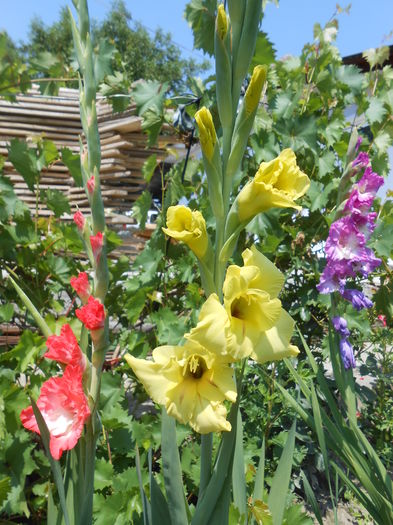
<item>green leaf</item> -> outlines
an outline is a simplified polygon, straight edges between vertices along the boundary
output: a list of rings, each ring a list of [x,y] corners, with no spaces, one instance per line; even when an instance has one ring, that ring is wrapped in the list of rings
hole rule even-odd
[[[321,513],[315,495],[309,482],[306,476],[301,469],[300,474],[302,479],[303,485],[307,500],[312,509],[315,516],[319,524],[319,525],[323,525]]]
[[[274,62],[276,58],[276,51],[272,43],[269,39],[266,33],[260,31],[257,36],[255,52],[251,62],[250,71],[252,73],[253,68],[258,65],[268,65]]]
[[[319,166],[319,173],[321,177],[328,174],[332,175],[334,172],[334,167],[336,160],[336,158],[334,152],[328,150],[321,155],[318,160]]]
[[[146,182],[149,183],[153,175],[157,165],[157,155],[152,153],[144,163],[142,167],[142,174]]]
[[[276,470],[271,486],[270,493],[268,499],[268,504],[273,516],[273,525],[281,525],[283,520],[292,467],[295,442],[296,428],[296,419],[295,419],[289,432],[287,440]]]
[[[367,61],[369,64],[371,69],[378,65],[382,66],[385,62],[389,60],[390,51],[388,46],[382,46],[378,48],[371,48],[363,52],[362,55]]]
[[[11,479],[8,477],[6,477],[0,480],[0,507],[6,499],[11,489]]]
[[[374,231],[371,245],[375,250],[378,256],[380,256],[388,258],[392,256],[393,252],[393,224],[386,224],[383,222],[381,222]]]
[[[390,136],[387,132],[381,131],[375,136],[374,141],[374,143],[380,153],[386,153],[391,144],[391,138]]]
[[[74,153],[68,148],[65,147],[61,149],[61,157],[62,161],[69,171],[74,180],[75,184],[79,187],[83,187],[83,182],[80,163],[80,155]]]
[[[157,337],[159,344],[170,344],[174,345],[178,344],[183,337],[185,331],[185,327],[183,318],[179,318],[171,308],[167,307],[163,307],[150,315],[152,322],[156,324],[157,332]]]
[[[142,116],[149,110],[150,110],[159,115],[162,113],[165,97],[169,86],[167,82],[161,83],[163,82],[148,80],[150,81],[139,81],[134,87],[132,95],[137,107],[138,114]]]
[[[167,414],[164,407],[162,410],[162,441],[161,446],[163,471],[169,511],[172,525],[184,525],[188,523],[186,505],[186,501],[183,486],[181,466],[176,439],[176,424],[174,419]]]
[[[192,29],[194,38],[194,48],[203,50],[211,56],[214,54],[214,42],[215,20],[215,16],[217,3],[216,0],[191,0],[186,6],[185,13],[185,17]]]
[[[243,431],[242,418],[239,409],[237,419],[236,439],[232,473],[232,480],[233,500],[235,505],[240,512],[240,516],[246,516],[247,510],[246,504],[247,496],[246,484],[244,467],[245,461],[244,462],[243,439]]]
[[[113,483],[114,471],[113,465],[108,461],[104,459],[97,459],[95,465],[95,470],[94,485],[95,489],[101,490],[107,487],[111,487]]]
[[[10,275],[9,279],[16,291],[25,306],[32,316],[45,337],[49,337],[52,333],[50,329],[36,308],[27,296],[23,291],[12,278]]]
[[[24,179],[28,187],[32,191],[34,191],[34,186],[38,179],[40,173],[37,167],[37,159],[35,150],[29,148],[25,142],[18,139],[12,139],[9,148],[8,158],[18,172]]]
[[[190,525],[204,525],[208,523],[215,510],[218,501],[223,491],[225,491],[225,484],[226,480],[230,475],[230,468],[233,458],[236,432],[237,420],[238,403],[234,403],[231,408],[228,419],[231,424],[232,428],[231,432],[224,432],[213,470],[210,481],[203,495],[198,501],[197,507]]]
[[[138,223],[138,227],[143,230],[145,227],[149,210],[150,210],[152,202],[152,197],[149,191],[145,190],[135,202],[132,209],[132,214]]]
[[[97,85],[101,83],[107,75],[112,74],[112,69],[111,65],[113,57],[116,51],[116,46],[107,39],[100,39],[98,44],[98,48],[95,50],[95,54],[93,55],[94,65],[94,74]]]
[[[71,213],[71,210],[68,199],[61,191],[54,189],[49,188],[44,191],[41,191],[41,199],[46,201],[48,208],[54,212],[56,218],[60,218],[63,213]]]
[[[14,314],[14,308],[13,304],[9,303],[0,306],[0,322],[4,322],[6,323],[10,322]]]
[[[159,523],[162,525],[171,525],[171,521],[170,514],[167,502],[156,480],[152,470],[152,453],[150,448],[149,451],[148,457],[149,467],[150,491],[151,504],[151,520],[152,524]]]
[[[373,96],[370,101],[369,106],[365,112],[365,114],[370,124],[374,124],[376,122],[381,122],[387,111],[384,105],[383,101]]]
[[[11,350],[0,354],[0,362],[11,360],[16,360],[17,363],[15,367],[16,371],[25,372],[29,366],[35,362],[44,347],[44,341],[42,337],[36,334],[34,334],[29,330],[25,330],[21,336],[18,344]]]
[[[265,435],[263,437],[261,448],[259,456],[259,462],[258,467],[255,478],[253,496],[255,502],[263,498],[264,486],[265,462]]]
[[[342,83],[346,85],[350,88],[355,92],[360,92],[362,88],[363,76],[360,70],[354,65],[343,65],[338,68],[337,73],[337,80]]]

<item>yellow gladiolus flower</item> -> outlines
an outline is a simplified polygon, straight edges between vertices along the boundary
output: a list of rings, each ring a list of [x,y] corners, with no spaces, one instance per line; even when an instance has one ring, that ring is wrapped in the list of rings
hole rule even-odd
[[[284,149],[277,158],[269,162],[262,162],[254,178],[244,186],[237,198],[237,211],[240,222],[244,222],[249,220],[259,213],[267,210],[273,207],[291,207],[299,210],[302,208],[295,204],[295,200],[305,194],[310,185],[310,181],[307,175],[301,171],[296,162],[296,157],[294,153],[291,149]]]
[[[244,263],[243,267],[233,265],[228,268],[223,288],[224,296],[224,304],[229,320],[233,337],[231,350],[234,358],[239,359],[250,356],[260,363],[297,355],[298,349],[289,343],[293,330],[293,320],[281,306],[281,302],[277,297],[284,283],[284,278],[280,271],[263,255],[253,246],[251,250],[245,250],[242,255]]]
[[[167,211],[167,228],[162,228],[165,234],[188,245],[198,258],[202,259],[206,252],[208,247],[208,238],[206,230],[206,224],[202,214],[198,211],[193,211],[188,207],[181,205],[169,207]]]
[[[223,403],[225,399],[235,403],[237,395],[233,374],[226,351],[225,334],[227,319],[223,314],[217,318],[211,315],[215,308],[214,304],[219,303],[217,296],[211,295],[200,312],[198,325],[189,333],[185,336],[187,340],[184,346],[163,346],[156,348],[153,352],[153,361],[137,359],[127,353],[125,358],[154,401],[165,406],[168,414],[174,417],[183,424],[188,424],[196,431],[203,434],[215,431],[231,431],[231,425],[226,419],[227,411]],[[213,325],[217,321],[216,330]]]

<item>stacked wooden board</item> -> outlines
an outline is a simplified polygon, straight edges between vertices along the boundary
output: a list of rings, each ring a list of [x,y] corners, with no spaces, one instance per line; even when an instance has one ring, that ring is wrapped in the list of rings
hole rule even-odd
[[[166,157],[166,145],[180,142],[172,135],[159,136],[158,147],[148,148],[146,135],[142,130],[142,119],[136,115],[136,107],[131,105],[127,111],[114,114],[111,107],[103,97],[98,97],[97,104],[98,123],[101,141],[102,158],[100,176],[104,204],[109,224],[125,226],[134,222],[128,214],[134,202],[146,187],[142,174],[142,167],[149,155],[156,154],[158,163]],[[79,137],[82,133],[79,111],[79,95],[78,90],[61,87],[57,96],[42,96],[36,86],[26,94],[16,96],[15,103],[0,99],[0,154],[6,158],[4,173],[11,179],[17,194],[35,214],[36,198],[22,178],[7,159],[9,141],[16,137],[31,142],[35,136],[41,136],[54,142],[58,149],[65,147],[79,154]],[[88,212],[88,202],[83,188],[77,187],[66,166],[59,161],[42,171],[40,182],[40,189],[58,189],[68,197],[73,212],[79,209],[83,212]],[[43,204],[39,204],[38,210],[39,216],[46,217],[52,213]],[[133,240],[127,238],[127,243],[132,250]],[[63,217],[70,220],[72,215]]]

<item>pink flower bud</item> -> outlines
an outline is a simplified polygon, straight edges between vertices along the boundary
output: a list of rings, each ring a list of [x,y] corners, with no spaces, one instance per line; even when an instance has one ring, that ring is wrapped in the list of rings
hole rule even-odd
[[[92,296],[89,296],[88,303],[79,309],[76,310],[76,315],[80,321],[84,324],[87,329],[92,330],[96,330],[104,327],[105,319],[105,312],[103,304],[97,299]]]
[[[98,263],[102,251],[103,243],[103,235],[100,231],[94,236],[90,236],[90,240],[91,246],[96,263]]]
[[[90,295],[90,287],[89,283],[88,276],[85,272],[80,272],[78,277],[71,277],[70,282],[72,287],[84,303],[87,302],[88,298]]]
[[[81,232],[83,231],[85,226],[86,220],[82,213],[79,210],[74,214],[73,219],[78,228]]]
[[[90,178],[87,182],[87,186],[88,192],[90,195],[93,194],[95,187],[95,179],[94,175],[90,177]]]

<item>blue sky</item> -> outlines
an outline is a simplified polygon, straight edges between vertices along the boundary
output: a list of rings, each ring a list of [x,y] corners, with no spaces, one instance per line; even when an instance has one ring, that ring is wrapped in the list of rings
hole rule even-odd
[[[278,9],[273,3],[267,6],[263,27],[275,45],[279,56],[286,54],[299,54],[304,43],[312,39],[314,22],[323,24],[327,22],[335,11],[337,0],[281,0]],[[343,56],[381,45],[381,43],[393,44],[392,36],[383,43],[383,38],[393,30],[393,0],[352,0],[351,15],[341,14],[339,18],[340,28],[337,44]],[[181,46],[182,53],[186,56],[193,54],[196,58],[202,54],[193,49],[192,33],[183,17],[186,0],[124,0],[134,19],[142,22],[148,28],[154,31],[159,25],[164,31],[172,33],[174,41]],[[5,29],[15,41],[23,40],[27,37],[30,20],[35,16],[41,17],[44,22],[49,24],[56,20],[61,6],[72,4],[71,0],[12,0],[0,0],[1,15],[0,29]],[[89,8],[92,17],[101,20],[110,8],[111,0],[89,0]],[[340,0],[343,7],[348,4],[348,0]]]

